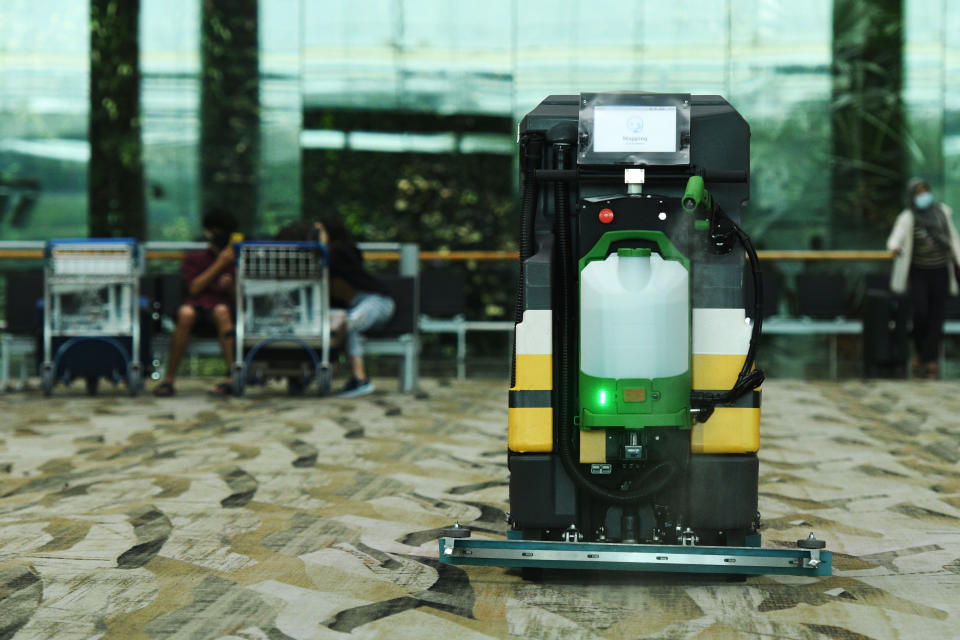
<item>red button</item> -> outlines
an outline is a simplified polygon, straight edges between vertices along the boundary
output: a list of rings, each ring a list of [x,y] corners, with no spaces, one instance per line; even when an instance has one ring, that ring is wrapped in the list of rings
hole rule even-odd
[[[610,208],[605,208],[599,211],[598,216],[599,221],[604,224],[608,224],[612,222],[614,218],[614,213]]]

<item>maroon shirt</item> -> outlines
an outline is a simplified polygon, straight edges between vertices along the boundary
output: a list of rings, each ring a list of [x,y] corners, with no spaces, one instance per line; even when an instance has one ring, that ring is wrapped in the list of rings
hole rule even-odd
[[[218,304],[225,304],[232,307],[235,290],[234,285],[224,289],[217,284],[221,275],[228,274],[235,279],[235,263],[223,269],[205,289],[194,295],[188,293],[183,303],[211,311]],[[213,264],[217,258],[217,254],[209,250],[189,252],[185,254],[182,263],[182,274],[185,285],[188,289],[191,282]]]

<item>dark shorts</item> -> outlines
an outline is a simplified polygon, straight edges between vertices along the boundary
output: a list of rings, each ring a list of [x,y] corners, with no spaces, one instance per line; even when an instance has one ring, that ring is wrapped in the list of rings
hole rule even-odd
[[[199,305],[191,305],[195,311],[196,315],[196,320],[192,330],[194,334],[217,336],[217,330],[216,325],[213,320],[213,310]],[[231,307],[231,315],[235,318],[235,314]]]

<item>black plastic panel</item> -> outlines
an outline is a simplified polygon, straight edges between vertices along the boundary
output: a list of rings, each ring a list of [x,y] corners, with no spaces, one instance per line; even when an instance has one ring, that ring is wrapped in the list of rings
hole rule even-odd
[[[551,454],[521,454],[509,453],[510,477],[510,510],[513,521],[521,528],[565,528],[576,521],[576,490],[563,470],[558,456]]]
[[[688,469],[689,487],[689,524],[695,528],[714,529],[748,529],[755,518],[758,507],[758,458],[753,454],[740,455],[726,454],[697,454],[691,456]]]

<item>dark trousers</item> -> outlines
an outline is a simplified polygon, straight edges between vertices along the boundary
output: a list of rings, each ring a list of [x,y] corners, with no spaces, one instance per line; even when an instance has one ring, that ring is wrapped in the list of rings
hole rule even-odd
[[[920,361],[925,363],[938,361],[943,332],[946,302],[949,291],[949,276],[948,267],[932,268],[911,267],[909,274],[909,294],[913,309],[913,336],[916,354]]]

